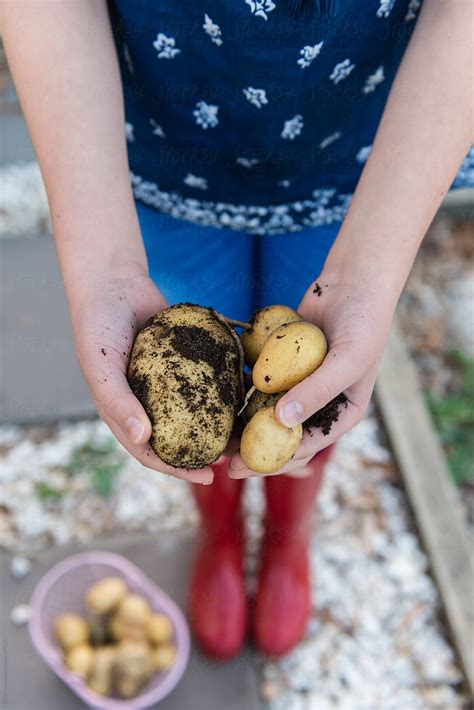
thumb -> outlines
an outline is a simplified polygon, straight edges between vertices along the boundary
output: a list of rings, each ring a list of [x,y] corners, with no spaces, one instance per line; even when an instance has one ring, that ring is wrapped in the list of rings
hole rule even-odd
[[[136,445],[146,443],[151,435],[151,423],[142,405],[132,392],[128,383],[125,373],[125,364],[113,349],[108,350],[106,346],[99,350],[99,355],[91,351],[85,358],[79,359],[83,372],[91,390],[98,410],[101,417],[111,420],[117,424],[130,442]]]
[[[358,380],[362,373],[356,361],[349,352],[335,348],[328,352],[322,364],[318,369],[289,391],[278,402],[275,409],[277,418],[284,426],[291,427],[303,422]]]

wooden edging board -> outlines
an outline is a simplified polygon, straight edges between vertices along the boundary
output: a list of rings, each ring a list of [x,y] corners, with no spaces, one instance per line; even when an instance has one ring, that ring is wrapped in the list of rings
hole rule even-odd
[[[458,495],[448,470],[445,457],[424,402],[416,370],[403,339],[399,326],[396,321],[393,326],[380,368],[376,388],[376,398],[391,445],[393,453],[396,459],[424,547],[429,557],[434,577],[438,587],[454,644],[459,655],[470,691],[474,694],[474,563]]]

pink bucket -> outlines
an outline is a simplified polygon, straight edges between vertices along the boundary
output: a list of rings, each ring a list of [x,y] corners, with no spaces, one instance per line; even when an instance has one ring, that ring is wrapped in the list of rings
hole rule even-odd
[[[182,612],[173,600],[132,563],[120,555],[101,551],[93,551],[74,555],[58,563],[45,574],[36,587],[31,598],[31,615],[29,625],[30,636],[37,651],[51,668],[89,707],[102,710],[139,710],[158,703],[173,690],[183,675],[189,659],[190,645],[189,628]],[[132,591],[140,593],[148,599],[152,608],[156,611],[165,613],[171,620],[174,630],[173,642],[178,650],[177,661],[167,672],[156,674],[139,696],[130,700],[99,696],[88,688],[84,681],[69,672],[63,662],[62,654],[53,636],[53,622],[57,615],[69,611],[85,615],[84,595],[90,585],[105,576],[121,576]]]

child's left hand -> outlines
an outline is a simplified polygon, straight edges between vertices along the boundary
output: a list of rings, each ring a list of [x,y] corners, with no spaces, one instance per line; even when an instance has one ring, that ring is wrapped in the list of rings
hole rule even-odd
[[[305,319],[320,326],[327,337],[329,349],[323,364],[312,374],[288,392],[276,405],[276,414],[282,425],[291,426],[304,421],[342,392],[347,396],[347,407],[340,406],[340,418],[332,426],[330,433],[324,437],[320,429],[313,428],[304,432],[302,443],[293,458],[279,471],[272,475],[283,473],[305,474],[305,466],[317,452],[333,443],[362,419],[368,405],[374,385],[379,362],[382,355],[397,297],[377,290],[370,284],[352,279],[338,278],[323,273],[318,280],[321,291],[320,296],[313,282],[308,289],[298,309]],[[246,467],[238,453],[232,457],[229,467],[229,477],[236,478],[259,475]]]

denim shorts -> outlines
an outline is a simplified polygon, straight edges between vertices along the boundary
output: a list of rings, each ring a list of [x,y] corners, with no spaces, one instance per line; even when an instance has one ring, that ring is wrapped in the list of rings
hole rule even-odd
[[[337,223],[282,235],[253,235],[226,229],[204,226],[172,217],[137,202],[137,210],[147,255],[151,277],[169,303],[190,302],[211,307],[231,318],[247,321],[255,309],[274,304],[283,304],[296,309],[307,288],[319,275],[341,224]]]

